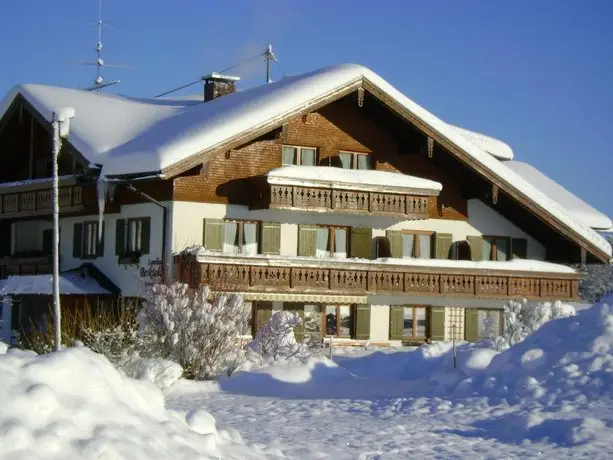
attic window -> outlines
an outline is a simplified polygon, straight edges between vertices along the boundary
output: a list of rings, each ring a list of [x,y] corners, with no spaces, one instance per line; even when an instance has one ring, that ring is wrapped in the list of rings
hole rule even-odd
[[[287,146],[284,145],[282,152],[282,165],[291,165],[314,166],[316,165],[316,149],[309,147]]]
[[[371,169],[371,159],[369,155],[365,153],[350,152],[342,151],[338,153],[341,163],[342,169],[350,169],[367,170]]]

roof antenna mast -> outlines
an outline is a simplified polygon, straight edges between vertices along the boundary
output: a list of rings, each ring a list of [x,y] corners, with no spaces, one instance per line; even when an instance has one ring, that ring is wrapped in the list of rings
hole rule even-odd
[[[271,62],[273,62],[278,63],[277,59],[275,55],[272,50],[272,46],[270,43],[267,47],[266,51],[264,52],[264,56],[266,64],[266,83],[272,83],[272,79],[270,77],[270,72]]]

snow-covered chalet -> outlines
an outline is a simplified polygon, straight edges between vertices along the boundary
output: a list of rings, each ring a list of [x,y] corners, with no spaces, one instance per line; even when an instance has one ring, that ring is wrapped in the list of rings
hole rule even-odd
[[[611,229],[611,220],[526,163],[513,160],[513,149],[499,140],[450,125],[411,100],[371,70],[357,65],[339,65],[238,92],[236,78],[215,74],[204,77],[204,94],[201,98],[143,99],[40,85],[17,85],[0,103],[0,278],[5,294],[13,296],[13,306],[0,311],[4,337],[48,308],[51,289],[51,116],[54,109],[65,105],[76,109],[69,136],[60,154],[60,225],[61,289],[63,301],[77,304],[83,298],[141,297],[148,283],[177,279],[195,286],[206,284],[215,292],[241,292],[254,331],[277,310],[291,310],[305,318],[297,337],[334,338],[346,343],[413,343],[454,338],[472,340],[503,329],[502,310],[508,299],[576,300],[580,276],[571,266],[582,263],[610,263],[611,247],[598,231]]]

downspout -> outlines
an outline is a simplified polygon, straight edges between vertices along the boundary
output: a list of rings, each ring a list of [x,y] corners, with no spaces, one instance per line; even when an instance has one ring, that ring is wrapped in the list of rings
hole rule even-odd
[[[157,205],[162,208],[163,215],[162,236],[162,283],[166,283],[166,271],[169,266],[167,268],[166,259],[167,235],[167,226],[168,206],[155,199],[149,195],[139,190],[131,184],[126,184],[126,187],[130,190],[146,200]]]

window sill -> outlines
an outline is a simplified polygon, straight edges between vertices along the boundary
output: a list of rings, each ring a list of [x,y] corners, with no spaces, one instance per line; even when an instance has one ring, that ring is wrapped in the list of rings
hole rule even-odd
[[[118,259],[118,264],[123,265],[135,265],[139,264],[141,255],[139,254],[130,254],[132,255],[127,255],[119,256]]]

